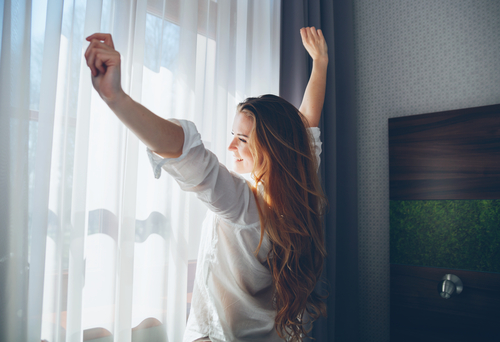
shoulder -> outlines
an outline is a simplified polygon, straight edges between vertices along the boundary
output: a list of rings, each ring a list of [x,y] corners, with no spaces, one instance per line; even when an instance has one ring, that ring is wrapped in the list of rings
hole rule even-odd
[[[260,227],[260,220],[256,200],[252,188],[252,184],[242,176],[232,171],[229,171],[231,178],[224,179],[224,174],[218,182],[218,186],[224,188],[224,195],[217,200],[224,203],[225,210],[221,213],[216,212],[221,219],[228,222],[233,228],[238,230],[245,229],[252,229],[256,227]],[[225,168],[222,164],[221,167]]]

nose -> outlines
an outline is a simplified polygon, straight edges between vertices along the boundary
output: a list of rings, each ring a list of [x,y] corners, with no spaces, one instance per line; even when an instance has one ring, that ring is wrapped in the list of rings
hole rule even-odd
[[[228,149],[229,151],[233,151],[236,150],[235,141],[236,137],[232,139],[230,145],[229,143]]]

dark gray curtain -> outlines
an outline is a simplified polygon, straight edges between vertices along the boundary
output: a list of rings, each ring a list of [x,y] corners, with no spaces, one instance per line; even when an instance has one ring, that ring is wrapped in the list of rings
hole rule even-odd
[[[329,48],[329,65],[325,103],[320,126],[322,133],[323,148],[321,172],[324,189],[329,201],[329,211],[325,218],[325,235],[328,254],[323,274],[325,282],[317,285],[317,292],[330,294],[327,299],[328,316],[315,322],[310,335],[318,341],[358,341],[359,309],[358,300],[358,248],[357,195],[357,127],[354,104],[354,64],[353,7],[352,0],[282,0],[281,35],[280,95],[298,107],[301,101],[310,73],[312,62],[302,45],[299,31],[301,27],[312,26],[322,29]]]

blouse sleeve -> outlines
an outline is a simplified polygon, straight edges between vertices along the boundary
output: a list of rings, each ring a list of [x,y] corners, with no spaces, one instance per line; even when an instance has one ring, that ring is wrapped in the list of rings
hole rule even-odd
[[[320,139],[320,129],[317,127],[309,127],[308,130],[313,147],[316,159],[316,164],[319,169],[320,161],[320,155],[322,151],[322,143]]]
[[[205,148],[193,122],[182,120],[170,120],[181,125],[184,131],[184,142],[182,155],[177,158],[162,158],[149,149],[147,151],[156,178],[160,177],[162,169],[169,173],[177,182],[182,190],[196,193],[197,197],[207,205],[211,211],[232,222],[243,225],[251,224],[258,216],[252,192],[245,180],[241,177],[227,170],[225,166],[219,163],[218,158],[210,151]]]

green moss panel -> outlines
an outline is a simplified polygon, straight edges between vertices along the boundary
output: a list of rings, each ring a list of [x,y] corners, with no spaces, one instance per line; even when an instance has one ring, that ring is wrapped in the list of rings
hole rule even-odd
[[[500,200],[424,200],[400,201],[390,200],[390,263],[432,267],[438,267],[490,272],[500,272]]]

